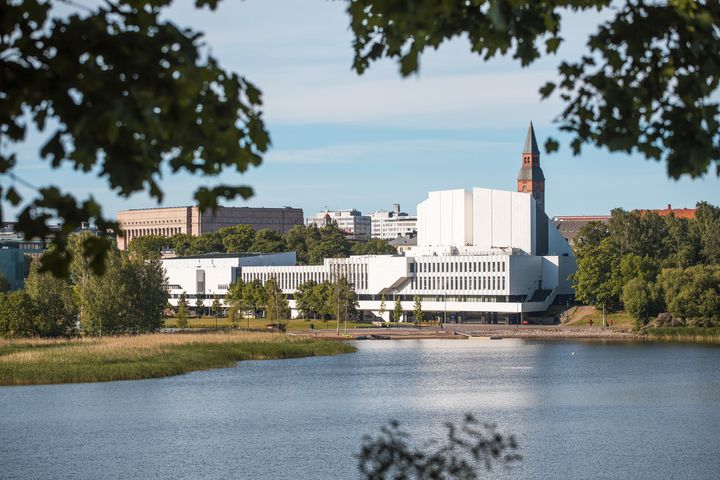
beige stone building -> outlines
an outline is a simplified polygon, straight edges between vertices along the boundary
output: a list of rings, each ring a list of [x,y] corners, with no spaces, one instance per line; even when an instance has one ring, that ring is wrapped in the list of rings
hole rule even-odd
[[[139,209],[122,211],[118,213],[118,221],[121,231],[125,232],[125,236],[117,238],[118,249],[125,250],[133,238],[151,235],[172,236],[179,233],[197,236],[203,233],[212,232],[224,227],[242,224],[250,225],[256,230],[268,228],[283,234],[288,232],[294,225],[303,225],[303,210],[289,207],[279,208],[226,207],[219,207],[215,212],[208,210],[201,212],[197,206]]]

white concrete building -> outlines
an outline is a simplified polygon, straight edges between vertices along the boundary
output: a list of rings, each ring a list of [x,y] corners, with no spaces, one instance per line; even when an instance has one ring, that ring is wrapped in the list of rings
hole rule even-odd
[[[205,281],[221,290],[238,277],[245,281],[276,279],[280,287],[288,296],[293,316],[298,314],[293,296],[298,286],[309,280],[319,282],[346,278],[358,293],[359,309],[363,318],[379,318],[382,298],[387,303],[382,319],[389,320],[395,298],[399,299],[406,316],[413,311],[414,299],[419,297],[425,315],[450,321],[519,322],[525,313],[546,311],[553,302],[574,295],[569,277],[578,268],[571,248],[543,210],[545,179],[539,164],[539,151],[531,123],[522,156],[523,162],[518,179],[518,192],[504,191],[483,188],[433,191],[417,208],[417,245],[406,250],[403,255],[358,256],[325,260],[323,265],[297,267],[287,254],[246,259],[236,258],[218,269],[219,276]],[[356,234],[360,231],[370,233],[370,217],[363,217],[358,210],[322,212],[307,222],[323,225],[334,222],[347,231]],[[176,274],[187,277],[188,286],[171,284],[171,293],[192,288],[196,281],[195,291],[204,293],[208,287],[199,280],[209,278],[193,270],[209,269],[195,259]],[[367,218],[367,230],[358,230],[358,218]],[[176,275],[167,270],[171,280]]]
[[[385,321],[389,319],[394,299],[399,297],[405,314],[412,311],[415,297],[420,297],[424,313],[451,321],[518,322],[523,313],[545,311],[559,297],[573,294],[568,276],[576,270],[576,263],[569,245],[538,206],[532,194],[476,188],[472,190],[453,190],[433,192],[418,207],[418,246],[410,249],[404,256],[357,256],[344,259],[326,259],[322,266],[250,266],[241,268],[240,275],[243,281],[277,279],[282,290],[291,297],[297,287],[308,280],[323,281],[345,277],[354,287],[359,297],[359,308],[365,317],[378,317],[382,296],[386,301]],[[295,316],[295,302],[291,298],[290,304]]]
[[[326,210],[318,213],[314,216],[306,219],[306,226],[314,225],[320,228],[321,227],[335,223],[341,231],[349,235],[352,239],[363,240],[369,239],[371,234],[371,220],[370,216],[364,215],[359,211],[355,209],[346,209],[344,210]]]
[[[404,212],[400,212],[400,204],[394,204],[392,211],[388,211],[380,210],[370,214],[371,222],[371,234],[372,238],[391,240],[401,236],[408,237],[415,235],[417,231],[417,216],[411,216]]]
[[[181,294],[185,293],[190,307],[194,306],[199,295],[203,300],[204,305],[209,308],[212,304],[214,298],[219,298],[224,307],[224,298],[231,284],[239,278],[241,269],[245,267],[262,265],[269,267],[275,267],[289,265],[295,265],[296,261],[295,251],[275,254],[212,254],[162,259],[162,263],[166,273],[169,302],[172,306],[177,306]]]

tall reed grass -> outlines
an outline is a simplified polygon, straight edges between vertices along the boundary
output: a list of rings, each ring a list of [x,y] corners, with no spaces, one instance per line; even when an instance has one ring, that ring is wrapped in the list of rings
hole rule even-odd
[[[354,351],[354,347],[343,343],[268,333],[232,333],[183,334],[155,334],[62,340],[33,339],[17,340],[0,340],[0,385],[17,385],[92,382],[153,378],[182,374],[192,371],[232,366],[235,362],[251,359],[275,359],[346,353]]]

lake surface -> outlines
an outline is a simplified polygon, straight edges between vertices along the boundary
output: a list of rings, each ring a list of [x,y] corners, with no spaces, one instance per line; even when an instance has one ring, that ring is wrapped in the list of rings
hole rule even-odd
[[[68,479],[129,478],[194,479],[358,479],[355,456],[364,434],[376,434],[389,419],[396,419],[418,439],[443,438],[443,421],[459,422],[466,411],[498,425],[501,431],[516,434],[524,460],[510,471],[495,470],[485,478],[716,479],[720,471],[720,348],[701,345],[522,341],[508,339],[500,341],[420,340],[358,342],[358,353],[334,357],[242,362],[235,367],[154,380],[89,384],[0,388],[0,479]]]

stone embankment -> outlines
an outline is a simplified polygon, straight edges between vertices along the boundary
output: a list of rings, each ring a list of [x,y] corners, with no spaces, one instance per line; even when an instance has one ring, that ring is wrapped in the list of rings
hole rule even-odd
[[[552,339],[572,338],[577,339],[587,338],[590,339],[641,339],[643,336],[631,331],[626,331],[617,329],[598,327],[572,327],[552,326],[530,327],[524,326],[520,327],[489,325],[454,325],[447,328],[449,330],[474,336],[488,336],[508,338],[529,338]]]

